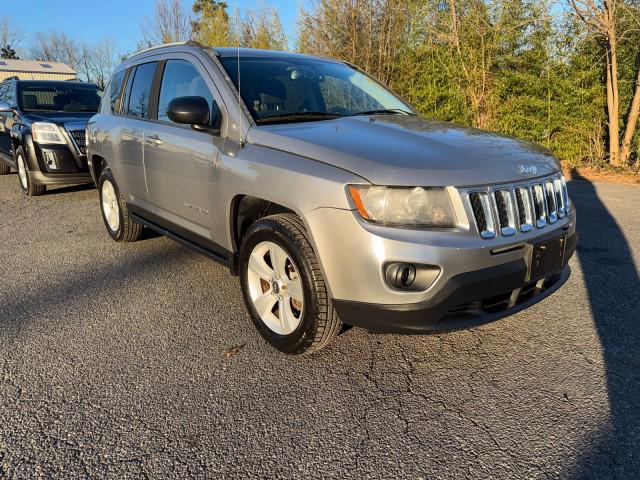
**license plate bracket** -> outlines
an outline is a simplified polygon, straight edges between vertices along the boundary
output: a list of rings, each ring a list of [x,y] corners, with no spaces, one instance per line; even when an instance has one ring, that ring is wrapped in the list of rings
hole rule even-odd
[[[531,251],[529,259],[529,265],[527,277],[527,281],[531,282],[538,280],[562,269],[564,265],[566,241],[567,236],[565,232],[563,234],[541,241],[531,245]]]

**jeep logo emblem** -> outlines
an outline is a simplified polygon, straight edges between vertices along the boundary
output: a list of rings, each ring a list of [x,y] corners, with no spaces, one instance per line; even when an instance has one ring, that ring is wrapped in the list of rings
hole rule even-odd
[[[535,175],[537,172],[537,167],[533,165],[527,165],[521,164],[517,167],[519,167],[519,172],[523,175],[532,174],[530,175]]]

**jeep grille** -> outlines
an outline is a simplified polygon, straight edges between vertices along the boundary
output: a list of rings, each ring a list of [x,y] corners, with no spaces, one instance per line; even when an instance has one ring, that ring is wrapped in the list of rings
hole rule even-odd
[[[478,190],[468,192],[468,198],[478,231],[482,238],[493,238],[498,235],[505,236],[515,235],[519,231],[525,233],[537,228],[543,228],[568,214],[570,207],[566,184],[563,178],[559,174],[550,177],[527,183],[521,183],[511,186],[488,187]]]

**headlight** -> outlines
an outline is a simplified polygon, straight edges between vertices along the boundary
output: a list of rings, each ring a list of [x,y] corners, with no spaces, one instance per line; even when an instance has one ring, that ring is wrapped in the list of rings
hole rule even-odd
[[[437,187],[391,187],[350,185],[348,190],[359,213],[363,219],[376,223],[394,226],[441,227],[455,227],[455,220],[449,196],[445,188]]]
[[[67,144],[58,126],[52,123],[36,122],[31,126],[33,141],[37,143],[48,144]]]

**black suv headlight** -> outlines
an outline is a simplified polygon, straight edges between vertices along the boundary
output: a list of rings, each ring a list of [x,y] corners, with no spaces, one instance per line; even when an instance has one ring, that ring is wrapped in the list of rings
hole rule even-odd
[[[33,123],[31,128],[33,141],[42,144],[66,144],[66,141],[58,125],[52,123],[40,122]]]

